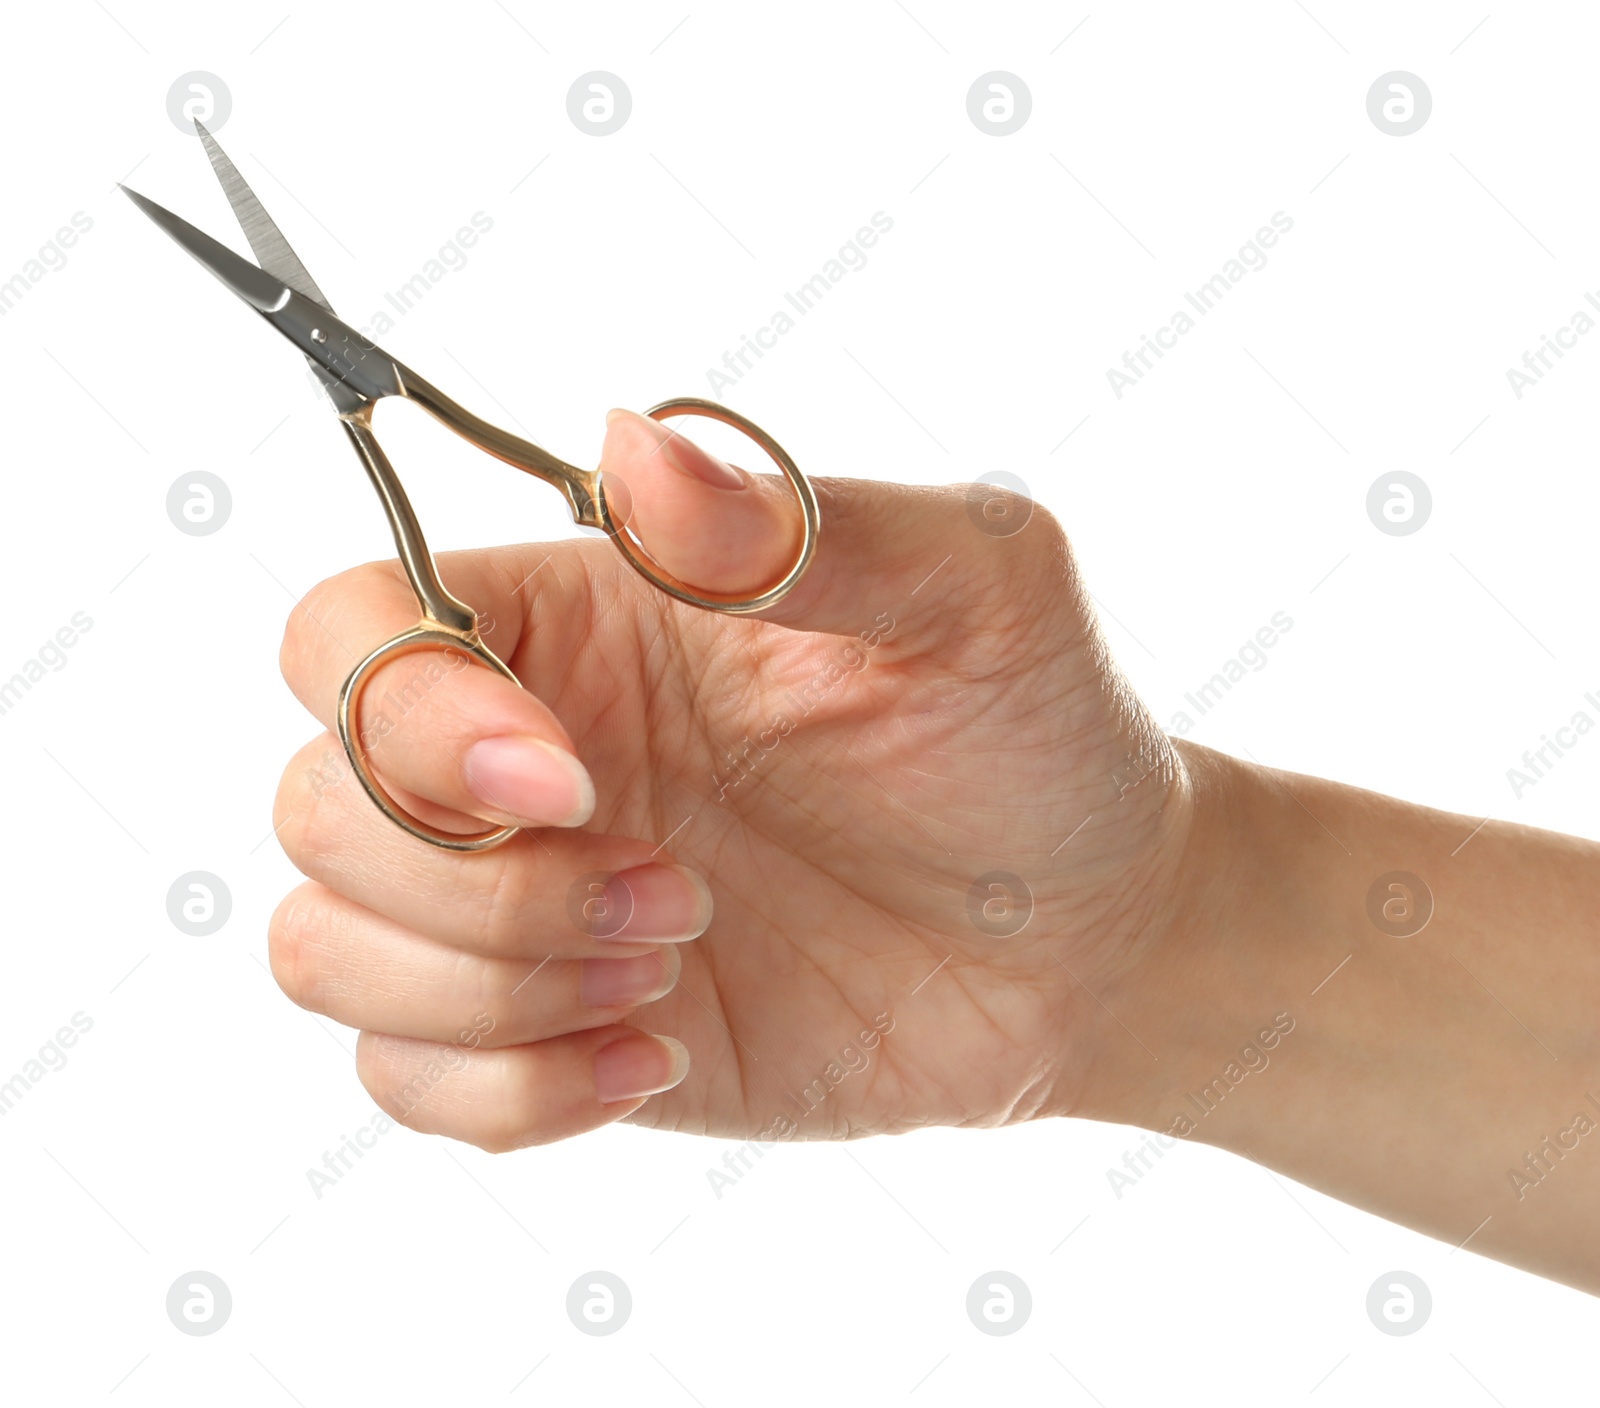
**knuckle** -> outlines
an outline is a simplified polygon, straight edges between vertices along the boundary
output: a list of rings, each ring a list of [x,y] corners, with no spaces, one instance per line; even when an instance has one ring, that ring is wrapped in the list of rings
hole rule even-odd
[[[282,773],[274,802],[274,823],[279,842],[291,862],[304,874],[318,879],[327,869],[318,863],[338,846],[343,829],[330,821],[327,793],[346,782],[351,771],[339,741],[328,732],[299,749]]]
[[[498,1064],[499,1076],[497,1098],[482,1105],[483,1123],[472,1135],[472,1142],[490,1153],[507,1153],[544,1141],[539,1137],[537,1113],[540,1099],[534,1074],[528,1063],[514,1060],[501,1060]]]
[[[357,1074],[364,1088],[385,1113],[397,1123],[420,1133],[442,1133],[496,1155],[548,1142],[561,1135],[540,1130],[546,1096],[530,1063],[499,1053],[472,1060],[442,1044],[406,1041],[402,1052],[392,1049],[394,1040],[363,1031],[357,1047]],[[461,1091],[451,1092],[443,1088],[452,1080],[466,1083]]]
[[[1035,552],[1055,559],[1071,555],[1070,543],[1064,526],[1053,511],[1041,504],[1035,503],[1032,508],[1029,528],[1037,528],[1031,544]]]
[[[333,734],[325,733],[294,754],[278,781],[278,789],[272,800],[272,823],[282,850],[302,875],[313,874],[307,863],[314,855],[318,832],[317,817],[322,809],[322,793],[339,780],[330,774],[334,753],[343,758]]]
[[[1077,564],[1066,529],[1054,513],[1041,505],[1034,505],[1031,519],[1021,536],[1027,562],[1033,573],[1046,584],[1065,584],[1075,592],[1080,588],[1081,581]]]
[[[323,630],[332,595],[339,578],[332,578],[317,584],[298,601],[291,610],[286,621],[279,654],[280,673],[295,692],[299,693],[313,655],[316,636]]]
[[[372,1083],[366,1082],[369,1092],[395,1122],[415,1132],[422,1133],[432,1132],[428,1121],[423,1118],[425,1103],[418,1089],[418,1077],[404,1082],[393,1081],[386,1086],[375,1087]]]
[[[301,694],[313,662],[326,641],[340,637],[339,619],[347,613],[352,602],[379,595],[386,585],[392,590],[395,579],[395,563],[373,562],[355,567],[319,582],[298,601],[289,614],[280,648],[280,668],[284,678],[297,695]]]
[[[371,1097],[390,1118],[409,1129],[420,1130],[424,1123],[421,1118],[430,1084],[424,1071],[398,1062],[380,1050],[383,1039],[363,1030],[358,1040],[356,1062],[358,1079]]]
[[[528,1146],[529,1142],[524,1132],[512,1130],[509,1122],[495,1121],[495,1127],[466,1135],[468,1141],[488,1153],[497,1155],[509,1153]]]
[[[315,955],[320,908],[309,885],[302,885],[289,893],[278,906],[269,922],[268,945],[271,971],[281,990],[298,1006],[314,1011],[317,986]]]
[[[462,860],[461,892],[466,894],[476,891],[481,912],[479,935],[483,952],[490,957],[515,957],[525,945],[531,898],[531,880],[529,864],[524,848],[515,841],[492,851],[476,853]]]
[[[1026,609],[1029,604],[1056,599],[1056,594],[1064,587],[1076,595],[1080,585],[1079,572],[1068,534],[1060,520],[1049,508],[1035,502],[1031,505],[1026,523],[1014,533],[988,539],[990,563],[1018,589],[1010,593],[1016,606]]]
[[[496,962],[487,962],[475,954],[459,951],[456,956],[455,989],[465,994],[472,994],[470,1002],[463,1004],[461,1012],[462,1024],[456,1038],[456,1044],[470,1050],[495,1048],[505,1043],[507,1033],[515,1033],[522,1015],[515,992],[527,976]]]
[[[1012,500],[1024,504],[1025,508],[1000,531],[984,535],[991,552],[1002,560],[1015,563],[1024,569],[1059,569],[1060,563],[1071,560],[1071,549],[1065,528],[1053,511],[1035,499]]]

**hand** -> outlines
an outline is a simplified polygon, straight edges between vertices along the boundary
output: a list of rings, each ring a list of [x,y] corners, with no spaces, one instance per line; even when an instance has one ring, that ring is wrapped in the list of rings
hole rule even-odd
[[[559,1139],[617,1120],[719,1136],[841,1138],[936,1124],[990,1125],[1075,1109],[1106,1042],[1129,1043],[1098,1000],[1156,945],[1177,911],[1191,799],[1183,764],[1110,662],[1060,528],[1042,508],[981,486],[922,490],[848,479],[820,479],[821,546],[807,579],[762,619],[713,614],[676,603],[637,577],[605,540],[517,546],[443,556],[443,579],[490,624],[484,637],[525,686],[441,653],[394,661],[367,686],[360,725],[389,789],[426,821],[464,831],[509,821],[531,829],[495,851],[459,854],[424,845],[384,820],[357,785],[331,732],[312,740],[288,766],[276,804],[279,838],[308,881],[289,895],[271,920],[272,971],[295,1002],[360,1030],[358,1074],[379,1105],[407,1125],[499,1150]],[[666,428],[628,412],[611,413],[601,463],[608,480],[627,484],[640,537],[667,568],[710,590],[758,589],[792,559],[799,518],[782,480],[734,471]],[[292,615],[281,656],[288,684],[326,729],[350,666],[418,614],[396,562],[362,566],[318,587]],[[1004,879],[973,892],[995,870],[1020,876],[1032,898]],[[981,494],[1005,529],[967,506]]]

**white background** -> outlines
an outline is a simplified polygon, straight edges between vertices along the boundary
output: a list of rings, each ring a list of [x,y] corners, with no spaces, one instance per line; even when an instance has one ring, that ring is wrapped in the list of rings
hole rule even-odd
[[[289,596],[390,547],[377,503],[301,363],[112,191],[121,178],[243,249],[200,147],[167,118],[167,89],[191,69],[222,77],[233,109],[216,132],[342,314],[360,325],[478,210],[494,228],[383,342],[468,403],[582,462],[597,452],[605,409],[709,391],[705,374],[880,209],[893,232],[725,398],[770,428],[811,472],[943,484],[1008,469],[1068,524],[1121,662],[1163,722],[1278,610],[1295,627],[1189,736],[1217,747],[1470,813],[1594,835],[1595,736],[1517,799],[1505,771],[1600,686],[1592,613],[1596,335],[1518,401],[1505,372],[1600,287],[1594,76],[1600,21],[1576,3],[1486,14],[1483,4],[1129,5],[812,4],[309,6],[73,2],[8,10],[1,281],[82,210],[94,228],[0,320],[6,435],[4,678],[81,610],[94,626],[0,724],[8,903],[0,1081],[81,1010],[93,1030],[0,1121],[2,1396],[79,1403],[540,1401],[1036,1403],[1244,1402],[1529,1404],[1592,1391],[1595,1301],[1392,1226],[1204,1147],[1179,1148],[1119,1201],[1106,1178],[1136,1132],[1082,1123],[777,1150],[718,1201],[705,1175],[727,1145],[627,1128],[500,1158],[396,1129],[318,1200],[305,1172],[374,1113],[352,1070],[353,1034],[292,1007],[264,969],[265,918],[296,877],[268,833],[278,771],[313,728],[276,673]],[[382,430],[437,548],[569,534],[555,497],[399,410]],[[1104,374],[1279,210],[1295,221],[1268,260],[1120,401]],[[574,1278],[600,1267],[628,1281],[634,1313],[613,1337],[580,1336],[563,1308]],[[1033,1318],[1010,1337],[980,1336],[964,1313],[968,1285],[998,1267],[1029,1283]],[[1365,516],[1367,486],[1397,468],[1423,476],[1435,505],[1421,533],[1386,537]],[[164,1311],[168,1286],[198,1267],[232,1288],[232,1319],[208,1338],[179,1335]],[[1395,1268],[1428,1282],[1433,1318],[1409,1338],[1382,1336],[1365,1315],[1367,1287]],[[220,934],[193,939],[167,920],[167,887],[191,869],[222,876],[234,907]],[[232,518],[214,537],[185,537],[166,518],[168,486],[202,468],[231,487]],[[564,106],[573,79],[598,68],[627,82],[634,112],[612,137],[578,132]],[[1423,77],[1435,108],[1414,136],[1378,132],[1364,106],[1374,79],[1399,68]],[[995,68],[1022,76],[1034,98],[1029,123],[998,139],[968,120],[967,88]]]

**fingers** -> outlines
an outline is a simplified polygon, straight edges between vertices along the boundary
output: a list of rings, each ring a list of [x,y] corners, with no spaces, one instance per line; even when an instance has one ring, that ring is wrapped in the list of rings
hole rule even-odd
[[[372,765],[407,807],[426,814],[423,819],[454,830],[480,829],[470,822],[451,825],[463,814],[502,825],[571,827],[587,823],[595,804],[594,784],[572,750],[572,739],[540,699],[460,650],[425,650],[394,658],[368,677],[353,722]],[[291,618],[282,653],[284,675],[302,702],[326,726],[332,727],[339,690],[351,667],[371,648],[416,623],[418,607],[406,582],[387,564],[375,564],[343,575],[311,594]],[[483,602],[504,595],[485,570],[453,572],[462,591]],[[516,641],[509,630],[497,633],[493,643],[509,654]],[[507,608],[504,619],[520,624],[520,611]],[[431,807],[412,807],[424,797]]]
[[[760,618],[800,629],[877,639],[970,640],[1038,610],[1075,583],[1070,553],[1056,520],[1024,497],[986,484],[932,488],[814,477],[822,524],[817,553],[799,585]],[[590,776],[572,757],[572,739],[539,698],[462,655],[430,651],[389,661],[368,680],[356,723],[374,765],[400,801],[426,796],[437,805],[421,819],[460,830],[477,829],[464,815],[500,824],[582,825],[593,803]],[[793,561],[802,534],[799,505],[783,477],[728,469],[679,432],[631,412],[610,414],[600,466],[613,491],[621,483],[639,538],[669,572],[710,591],[755,592],[782,576]],[[455,593],[478,609],[487,645],[511,661],[535,603],[546,634],[555,631],[560,659],[606,626],[599,607],[622,582],[658,610],[683,610],[633,575],[611,543],[588,542],[445,555],[445,578]],[[417,622],[417,604],[397,563],[369,564],[321,584],[292,612],[281,653],[284,678],[314,716],[331,728],[340,687],[352,667],[374,647]]]
[[[281,672],[299,700],[327,727],[332,727],[337,691],[352,668],[371,650],[400,631],[417,624],[420,607],[397,560],[362,564],[317,584],[290,612],[280,653]],[[522,624],[522,594],[526,579],[547,556],[541,552],[524,565],[525,554],[512,550],[445,553],[440,559],[444,578],[451,592],[478,611],[483,636],[503,659],[508,659],[517,646]]]
[[[551,1142],[614,1122],[638,1108],[648,1096],[676,1086],[688,1072],[688,1052],[675,1038],[646,1035],[626,1027],[610,1026],[500,1050],[472,1049],[363,1032],[357,1047],[358,1074],[373,1099],[393,1118],[419,1132],[441,1134],[496,1152]]]
[[[443,1134],[498,1151],[564,1138],[617,1120],[684,1078],[689,1058],[681,1043],[616,1025],[619,1020],[673,990],[682,967],[677,944],[697,936],[710,920],[710,895],[702,879],[654,859],[641,841],[551,832],[552,849],[520,837],[468,868],[457,853],[396,843],[409,839],[387,825],[354,786],[328,788],[319,798],[286,783],[282,793],[302,806],[279,827],[287,851],[301,870],[337,884],[338,892],[314,882],[291,893],[272,918],[270,948],[273,974],[293,1001],[362,1030],[357,1069],[366,1088],[390,1116],[420,1131]],[[625,867],[616,875],[602,868],[570,887],[570,874],[599,862]],[[328,736],[302,751],[299,775],[315,752],[337,746]]]
[[[631,956],[648,946],[688,941],[704,932],[712,916],[711,892],[702,879],[644,840],[571,831],[524,833],[492,851],[464,854],[422,844],[392,825],[370,802],[352,775],[336,739],[326,734],[301,750],[286,770],[275,803],[276,832],[288,857],[304,875],[422,936],[471,953],[500,958],[585,958]]]
[[[630,957],[514,959],[480,957],[434,942],[313,882],[293,890],[273,914],[268,931],[272,973],[285,993],[299,1005],[348,1026],[472,1049],[498,1049],[607,1025],[672,991],[681,970],[680,947],[670,944]]]

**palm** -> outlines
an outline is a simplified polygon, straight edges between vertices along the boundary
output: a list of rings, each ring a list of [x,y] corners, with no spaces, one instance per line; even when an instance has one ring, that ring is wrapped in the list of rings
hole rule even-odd
[[[687,949],[679,987],[633,1019],[636,1026],[680,1037],[694,1055],[691,1078],[631,1116],[636,1123],[722,1135],[759,1136],[790,1120],[802,1137],[847,1137],[930,1123],[990,1122],[1029,1115],[1054,1094],[1042,1052],[1057,1048],[1075,1002],[1075,979],[1102,973],[1142,922],[1143,882],[1155,875],[1167,754],[1140,711],[1120,711],[1077,594],[1064,575],[1045,593],[1012,579],[972,580],[967,615],[924,649],[908,650],[891,612],[862,611],[862,638],[807,633],[678,607],[636,580],[603,543],[574,544],[515,598],[527,617],[510,664],[567,727],[599,791],[591,830],[650,838],[709,878],[718,910],[710,931]],[[985,934],[968,914],[973,882],[993,870],[1022,876],[1034,910],[1018,934],[1001,888]],[[544,551],[506,549],[494,575],[521,582]],[[860,1038],[876,1024],[893,1031],[870,1051]],[[1004,605],[1033,595],[1052,603],[1043,611]]]

